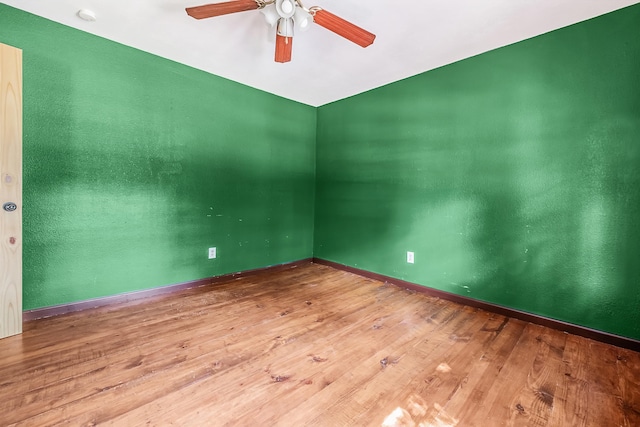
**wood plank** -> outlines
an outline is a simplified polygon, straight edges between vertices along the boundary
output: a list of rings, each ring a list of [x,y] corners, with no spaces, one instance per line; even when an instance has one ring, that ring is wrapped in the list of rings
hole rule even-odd
[[[257,408],[248,401],[243,393],[230,395],[223,401],[225,410],[218,412],[217,417],[222,422],[236,422],[249,425],[265,423],[272,425],[275,420],[272,415],[285,407],[289,407],[293,403],[301,404],[322,390],[330,389],[345,375],[350,375],[356,363],[363,364],[372,359],[375,365],[380,366],[379,359],[375,359],[376,343],[396,340],[402,329],[399,312],[386,319],[392,324],[388,328],[377,330],[372,329],[372,316],[368,316],[359,326],[348,333],[335,336],[335,338],[313,343],[317,353],[306,353],[304,346],[297,345],[273,354],[266,368],[269,372],[276,373],[281,372],[290,379],[281,387],[273,387],[273,381],[268,381],[256,387],[247,387],[243,391],[260,397],[264,404]],[[369,345],[353,349],[351,344],[356,337],[376,331],[377,339],[367,341]],[[338,359],[340,363],[326,363]],[[345,352],[344,347],[349,347],[351,351]],[[237,418],[239,413],[244,414],[241,418]],[[203,417],[199,421],[206,421]]]
[[[262,305],[264,299],[283,300],[280,296],[282,292],[288,290],[284,285],[297,287],[305,284],[299,282],[301,276],[292,271],[282,276],[282,290],[248,281],[243,283],[243,292],[234,291],[234,282],[212,289],[192,289],[175,295],[159,298],[140,307],[134,304],[127,304],[120,306],[120,311],[113,308],[102,308],[85,312],[85,315],[41,320],[29,322],[29,327],[19,340],[20,346],[3,346],[0,350],[0,357],[3,361],[0,371],[0,378],[4,369],[12,369],[11,362],[25,363],[23,351],[27,351],[30,362],[39,363],[34,359],[43,355],[51,357],[51,346],[55,344],[55,350],[62,354],[81,343],[85,345],[93,340],[99,341],[111,334],[115,328],[120,334],[130,330],[136,334],[135,339],[139,339],[139,327],[143,326],[148,329],[154,327],[162,327],[167,324],[171,327],[181,327],[174,322],[176,317],[188,322],[192,320],[199,322],[201,317],[205,314],[215,317],[215,321],[232,315],[239,316],[256,304],[255,300],[260,299]],[[61,344],[57,338],[58,334],[64,334],[67,339]],[[134,314],[122,309],[137,306]],[[39,329],[30,324],[43,325],[51,325],[46,328]],[[278,307],[267,306],[263,309],[278,311]],[[308,298],[315,298],[312,293]],[[183,302],[188,299],[188,303]]]
[[[173,342],[175,361],[173,365],[165,366],[162,358],[155,360],[153,356],[158,350],[145,344],[136,346],[136,351],[146,355],[144,366],[134,366],[133,372],[124,372],[132,380],[126,386],[140,392],[133,398],[118,391],[126,382],[116,375],[121,366],[112,367],[112,361],[108,360],[105,368],[100,370],[100,375],[94,375],[93,383],[103,384],[99,387],[76,387],[72,385],[83,378],[73,378],[74,381],[61,383],[59,391],[48,396],[52,398],[61,394],[66,398],[44,401],[55,403],[47,412],[34,418],[38,424],[44,424],[64,413],[75,424],[106,421],[102,411],[94,412],[85,410],[87,403],[100,407],[98,401],[123,410],[147,403],[155,396],[161,396],[180,389],[179,383],[185,387],[194,383],[191,375],[204,360],[214,360],[216,369],[212,370],[210,365],[205,363],[205,369],[202,374],[206,376],[214,374],[221,368],[230,368],[246,360],[254,358],[278,344],[278,340],[274,343],[274,337],[287,337],[294,326],[290,324],[296,318],[295,311],[288,302],[289,296],[285,293],[279,301],[272,300],[278,306],[269,311],[268,321],[264,320],[264,308],[268,305],[268,301],[258,299],[254,308],[255,320],[251,312],[246,311],[240,327],[228,325],[239,325],[235,318],[226,318],[220,331],[213,329],[210,334],[213,338],[209,341],[202,342],[196,339],[197,345],[191,346],[189,341],[182,338]],[[299,303],[309,315],[297,317],[310,324],[308,330],[322,326],[326,321],[318,321],[317,311],[322,309],[321,303],[315,307],[305,303],[313,300],[299,301]],[[186,371],[186,375],[180,374],[172,379],[173,384],[157,378],[158,370],[175,370]],[[349,292],[338,293],[333,291],[331,298],[349,297]],[[202,319],[202,329],[211,329],[207,319]],[[371,299],[362,298],[361,305],[371,304]],[[327,311],[323,312],[329,323],[333,320]],[[146,392],[149,388],[155,388],[157,394]],[[193,336],[192,331],[186,330],[186,336]],[[354,305],[355,310],[361,309],[359,305]],[[247,328],[251,328],[251,334],[246,333]],[[118,415],[117,410],[109,416]],[[336,285],[341,285],[340,281],[336,281]],[[154,360],[159,366],[152,364]]]
[[[411,345],[417,339],[425,340],[422,332],[432,331],[446,326],[430,319],[445,318],[453,322],[457,319],[462,322],[465,318],[460,312],[452,312],[449,306],[435,302],[429,305],[420,304],[413,306],[408,303],[398,310],[383,319],[371,319],[365,326],[340,340],[330,339],[323,345],[331,350],[321,353],[320,362],[309,367],[301,366],[307,373],[302,383],[318,384],[313,388],[298,388],[284,389],[268,402],[269,407],[278,408],[276,412],[265,416],[264,411],[244,405],[244,415],[237,421],[246,425],[265,422],[270,425],[277,425],[280,419],[285,420],[281,423],[310,424],[309,414],[318,413],[324,418],[326,414],[333,412],[332,405],[342,404],[333,400],[334,395],[340,395],[344,399],[353,400],[353,394],[366,384],[366,379],[401,363],[402,354],[398,349]],[[284,416],[276,414],[281,411],[285,411],[295,405],[296,410]],[[324,425],[332,425],[331,419],[323,419]],[[275,366],[282,366],[288,362],[284,360]],[[340,363],[327,364],[336,358]],[[341,417],[354,418],[345,412]],[[230,423],[232,414],[227,415]]]
[[[509,324],[509,319],[479,311],[476,317],[484,321],[483,325],[449,337],[449,343],[444,352],[434,353],[420,363],[420,369],[413,373],[412,380],[392,395],[381,400],[386,403],[380,406],[381,411],[377,409],[360,417],[363,421],[367,419],[384,421],[397,412],[403,414],[402,418],[415,424],[436,425],[456,423],[456,419],[448,414],[458,414],[461,408],[456,407],[456,403],[467,404],[469,391],[474,390],[483,374],[496,359],[499,351],[508,343],[512,349],[524,329],[524,323],[516,321]]]
[[[585,367],[587,362],[587,356],[586,351],[588,348],[578,337],[569,335],[565,345],[565,350],[563,354],[564,374],[560,379],[556,388],[553,408],[550,420],[550,425],[555,426],[570,426],[583,427],[587,425],[588,399],[589,385],[587,381],[580,379],[577,372]]]
[[[385,342],[377,340],[358,343],[358,347],[367,345],[368,352],[360,358],[350,363],[348,369],[344,369],[340,376],[332,378],[331,383],[276,422],[275,425],[285,425],[290,422],[294,425],[316,425],[320,423],[327,425],[348,425],[354,422],[353,411],[358,412],[364,408],[354,397],[360,388],[367,388],[368,380],[383,372],[390,372],[392,368],[402,363],[402,353],[400,349],[415,344],[415,340],[429,340],[435,349],[455,329],[473,320],[473,316],[459,306],[446,304],[444,308],[429,316],[418,316],[407,321],[408,330],[401,336],[394,340]],[[338,408],[349,408],[344,413]]]
[[[111,343],[110,350],[97,353],[90,351],[81,353],[86,359],[67,361],[68,351],[52,353],[53,358],[41,369],[30,372],[39,383],[39,387],[33,387],[33,382],[24,381],[14,386],[18,394],[8,399],[5,403],[33,416],[47,410],[100,396],[103,391],[125,382],[126,378],[139,380],[141,384],[145,384],[149,372],[156,372],[204,355],[219,357],[216,353],[224,343],[228,350],[233,350],[234,343],[242,343],[242,337],[246,335],[246,330],[251,324],[252,333],[259,335],[263,330],[266,334],[260,342],[253,341],[257,352],[272,344],[274,335],[288,333],[272,324],[283,318],[282,306],[292,307],[284,297],[280,300],[277,308],[270,310],[271,316],[265,319],[263,311],[269,302],[259,297],[251,301],[250,306],[231,307],[241,311],[242,319],[250,323],[241,323],[239,315],[230,316],[229,310],[209,311],[209,316],[202,316],[199,298],[191,313],[176,312],[182,322],[168,322],[172,327],[154,324],[173,336],[184,335],[177,340],[168,340],[163,335],[154,339],[144,334],[145,341],[140,344],[140,329],[150,327],[140,322],[132,321],[128,328],[123,328],[117,334],[120,339]],[[298,303],[306,309],[300,312],[300,318],[312,322],[312,328],[319,324],[313,310],[306,302],[314,300],[314,292],[305,295],[312,300]],[[77,387],[77,382],[85,382],[85,376],[95,387]],[[339,294],[327,295],[327,301],[340,298]],[[169,366],[165,354],[175,354]],[[252,322],[252,313],[260,320],[259,324]],[[137,349],[133,355],[129,350],[133,345]],[[45,361],[35,360],[41,367]],[[275,302],[276,296],[266,297]],[[194,319],[186,314],[194,314]],[[290,316],[294,309],[289,308]],[[229,324],[242,325],[229,327]],[[9,366],[6,372],[15,367]],[[349,291],[341,295],[350,295]],[[64,408],[67,413],[72,410]],[[363,303],[369,302],[364,298]]]
[[[40,375],[52,372],[59,374],[64,367],[81,368],[83,363],[107,355],[112,356],[114,352],[123,352],[129,345],[133,345],[140,341],[140,326],[151,333],[156,326],[169,334],[201,325],[203,318],[219,323],[220,319],[231,320],[241,318],[247,309],[256,308],[254,299],[243,299],[238,295],[225,289],[217,290],[204,297],[199,297],[187,307],[182,308],[181,298],[158,301],[145,310],[137,310],[133,316],[123,316],[117,312],[109,313],[106,322],[98,321],[83,326],[83,322],[73,322],[65,333],[66,340],[51,349],[61,331],[55,330],[52,338],[46,338],[39,335],[33,337],[29,330],[22,337],[22,345],[28,352],[27,359],[17,354],[12,356],[4,354],[3,364],[0,368],[0,379],[15,368],[15,364],[30,363],[37,364],[40,370],[32,375]],[[116,328],[119,340],[105,343],[100,352],[95,352],[94,345],[113,333]],[[78,345],[82,347],[74,360],[66,360],[66,354]],[[255,298],[269,297],[267,293],[257,290]],[[182,319],[181,323],[174,322],[176,317]],[[276,298],[278,293],[272,293],[272,298]],[[48,344],[40,346],[42,340]]]
[[[216,414],[216,419],[222,423],[226,416],[232,411],[231,418],[236,419],[241,411],[241,403],[248,403],[252,406],[253,399],[247,400],[246,395],[258,396],[266,405],[274,396],[274,385],[280,388],[296,384],[308,386],[308,375],[302,376],[296,368],[309,370],[309,366],[301,366],[322,362],[313,362],[314,357],[320,360],[335,358],[335,350],[332,346],[334,342],[346,339],[356,331],[371,328],[371,319],[378,316],[385,304],[391,303],[400,296],[396,293],[389,290],[391,298],[378,298],[374,301],[367,302],[360,308],[347,316],[323,320],[321,327],[323,340],[311,332],[308,325],[294,325],[292,335],[280,335],[280,345],[271,347],[266,351],[252,359],[252,363],[243,371],[231,372],[219,378],[219,382],[224,385],[218,388],[219,392],[212,396],[210,392],[212,385],[205,382],[183,390],[176,394],[171,394],[140,411],[133,411],[131,415],[141,416],[133,421],[148,420],[152,422],[161,422],[167,415],[167,402],[179,400],[185,413],[197,412],[197,415],[189,415],[189,422],[197,423],[201,415],[206,418],[199,422],[206,422],[210,407]],[[316,385],[320,387],[330,381],[331,373],[324,371],[321,380],[317,378]],[[185,396],[206,396],[205,405],[201,399],[186,399]],[[127,413],[127,420],[132,419]]]
[[[562,359],[567,335],[558,331],[544,328],[537,337],[536,356],[529,370],[526,382],[523,386],[512,398],[511,405],[516,410],[512,410],[508,425],[519,426],[530,426],[543,427],[549,425],[549,421],[553,407],[555,396],[557,380],[564,372]]]
[[[0,338],[22,333],[22,50],[0,43],[0,207],[7,203],[13,203],[15,210],[9,211],[0,208]]]
[[[20,336],[0,340],[0,387],[0,425],[288,425],[391,425],[476,426],[503,425],[590,426],[637,425],[640,358],[637,353],[420,294],[324,266],[311,264],[288,271],[270,272],[140,302],[39,320]]]
[[[356,425],[373,424],[381,425],[388,416],[397,408],[403,408],[398,402],[407,401],[407,410],[413,413],[416,424],[424,423],[426,417],[420,415],[430,404],[425,398],[439,398],[434,394],[436,390],[444,394],[449,394],[459,381],[458,376],[471,358],[466,353],[463,357],[460,352],[463,348],[472,354],[485,344],[485,337],[478,337],[486,333],[480,331],[488,315],[467,307],[460,307],[471,316],[469,321],[458,323],[438,342],[426,341],[421,337],[403,348],[398,348],[393,354],[397,357],[397,361],[387,369],[381,370],[372,378],[364,378],[362,386],[355,390],[349,400],[343,400],[340,405],[336,405],[337,413],[344,414]],[[326,417],[317,418],[316,425],[323,425]],[[385,406],[384,402],[392,403],[380,414],[381,406]],[[418,400],[414,396],[420,396],[423,400],[418,409]],[[387,383],[393,384],[393,387],[386,387]],[[358,405],[352,405],[354,400]]]
[[[517,398],[527,384],[530,372],[538,355],[538,348],[541,342],[540,337],[542,333],[548,329],[538,325],[528,324],[518,342],[509,355],[504,364],[496,366],[496,370],[486,371],[480,381],[478,393],[472,398],[476,399],[476,404],[472,407],[468,408],[460,415],[459,420],[462,425],[477,426],[483,426],[499,424],[506,425],[514,425],[514,417],[527,410]]]
[[[617,366],[620,394],[620,402],[624,415],[625,425],[632,426],[640,426],[640,387],[637,386],[640,384],[640,354],[627,350],[620,350],[616,359],[618,360]]]
[[[625,415],[621,407],[621,400],[618,376],[618,358],[621,349],[584,338],[581,342],[586,358],[586,363],[582,364],[571,373],[577,380],[586,381],[588,388],[586,408],[587,408],[587,426],[622,426],[634,424],[625,424]]]

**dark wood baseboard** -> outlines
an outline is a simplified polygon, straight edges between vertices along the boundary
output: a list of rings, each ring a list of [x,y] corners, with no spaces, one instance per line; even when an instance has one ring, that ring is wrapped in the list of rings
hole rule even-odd
[[[212,285],[234,279],[271,271],[271,272],[293,268],[313,262],[398,286],[407,289],[498,314],[537,324],[576,335],[635,351],[640,352],[640,341],[566,322],[549,318],[491,303],[431,288],[388,276],[318,258],[309,258],[294,262],[223,275],[155,288],[131,292],[110,296],[24,311],[23,316],[23,322],[80,311],[88,309],[130,302],[168,294],[191,288]]]
[[[365,277],[385,282],[410,290],[426,294],[446,300],[505,316],[518,319],[587,338],[635,351],[640,353],[640,341],[574,324],[561,321],[506,307],[435,289],[376,273],[313,257],[313,262],[356,274]]]
[[[294,268],[303,265],[311,263],[313,259],[309,258],[293,262],[222,275],[165,286],[98,298],[24,311],[23,314],[23,322],[80,311],[88,309],[130,302],[135,300],[139,300],[177,292],[183,290],[203,286],[213,285],[219,283],[268,271],[272,272]]]

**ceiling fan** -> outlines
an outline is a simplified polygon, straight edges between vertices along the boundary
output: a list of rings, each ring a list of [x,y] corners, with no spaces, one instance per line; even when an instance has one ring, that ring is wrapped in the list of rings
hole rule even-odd
[[[291,61],[292,51],[292,41],[294,27],[303,31],[309,28],[310,24],[314,22],[319,25],[365,48],[372,44],[376,36],[369,32],[317,6],[305,8],[300,0],[234,0],[225,2],[186,8],[187,14],[196,19],[201,19],[257,9],[261,10],[268,24],[276,27],[276,39],[275,62],[284,63]]]

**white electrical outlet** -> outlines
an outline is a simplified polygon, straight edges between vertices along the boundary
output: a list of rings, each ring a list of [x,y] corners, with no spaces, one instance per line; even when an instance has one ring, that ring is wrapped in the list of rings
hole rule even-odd
[[[409,263],[413,264],[414,262],[414,252],[408,251],[407,254],[407,263]]]
[[[218,256],[217,255],[216,247],[212,247],[208,249],[208,258],[210,259],[214,259]]]

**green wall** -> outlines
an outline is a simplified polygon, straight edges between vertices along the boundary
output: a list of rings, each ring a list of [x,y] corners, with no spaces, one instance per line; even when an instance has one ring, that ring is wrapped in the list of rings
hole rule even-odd
[[[635,6],[481,55],[318,109],[316,187],[315,256],[450,292],[633,338],[640,339],[640,39],[638,29],[640,6]],[[406,251],[415,251],[415,264],[406,264]]]
[[[0,42],[24,49],[24,107],[24,309],[30,309],[165,285],[312,257],[316,110],[155,56],[102,39],[0,4]],[[219,259],[207,260],[207,247],[217,246]]]

